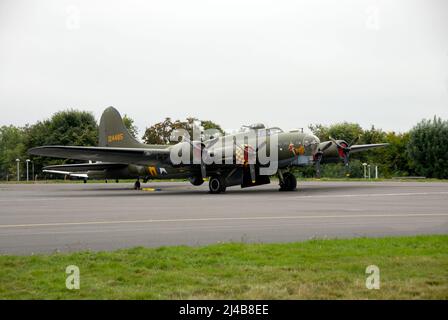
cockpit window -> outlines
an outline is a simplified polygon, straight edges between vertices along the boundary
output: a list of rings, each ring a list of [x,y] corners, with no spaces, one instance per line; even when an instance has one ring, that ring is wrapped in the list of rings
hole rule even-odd
[[[259,136],[269,136],[275,134],[283,133],[284,132],[281,128],[277,127],[265,128],[267,127],[263,124],[258,123],[260,124],[255,124],[248,126],[242,126],[240,132],[246,132],[253,131],[257,132],[258,137]]]

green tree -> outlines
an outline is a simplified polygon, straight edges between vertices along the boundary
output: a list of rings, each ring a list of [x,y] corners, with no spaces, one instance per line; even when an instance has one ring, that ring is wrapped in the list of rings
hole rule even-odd
[[[387,134],[383,131],[381,129],[377,129],[372,125],[370,129],[368,130],[363,130],[361,134],[361,139],[362,143],[369,144],[383,143],[385,141],[386,137]]]
[[[133,119],[126,115],[124,115],[123,120],[123,122],[125,126],[133,137],[137,139],[138,135],[138,128],[135,124],[135,122]]]
[[[440,118],[434,116],[434,120],[423,120],[419,123],[411,130],[407,149],[411,162],[412,167],[414,168],[417,174],[432,178],[448,178],[448,121],[444,121]]]
[[[321,124],[309,125],[309,129],[322,141],[328,141],[330,136],[331,137],[338,140],[344,140],[349,143],[353,141],[356,137],[361,137],[363,133],[363,130],[359,124],[355,123],[341,122],[343,123],[337,123],[333,125],[329,126],[325,126]]]
[[[96,146],[98,143],[98,126],[95,118],[92,113],[83,111],[73,110],[73,109],[55,113],[49,122],[49,135],[45,142],[49,145],[63,145],[86,146]]]
[[[162,122],[157,123],[146,129],[145,133],[143,137],[144,142],[148,144],[172,144],[176,142],[171,140],[174,130],[178,129],[182,129],[187,131],[191,139],[193,139],[193,129],[195,126],[199,129],[204,130],[216,129],[219,133],[223,134],[224,132],[221,127],[217,124],[209,120],[198,120],[197,118],[189,117],[185,121],[177,120],[173,122],[171,118],[167,118]],[[206,139],[211,138],[202,135],[200,139]]]
[[[68,110],[55,113],[49,120],[40,121],[33,125],[25,127],[25,138],[24,140],[25,150],[36,147],[46,145],[63,145],[86,146],[96,146],[98,143],[98,126],[92,113],[83,111],[73,110]],[[34,162],[36,173],[41,171],[44,166],[65,163],[72,163],[72,161],[32,156],[31,159]]]
[[[216,135],[225,135],[225,133],[221,126],[212,121],[208,120],[204,120],[202,121],[201,122],[201,126],[202,126],[204,130],[208,130],[212,133],[211,135],[202,137],[206,140],[212,138],[216,138]],[[214,129],[217,134],[215,134],[213,132],[213,131]]]
[[[147,144],[169,144],[172,131],[173,131],[173,124],[172,119],[168,117],[163,121],[155,124],[145,130],[145,133],[142,139]]]
[[[0,179],[5,180],[15,180],[17,176],[17,170],[16,159],[20,159],[22,166],[27,158],[26,151],[25,153],[26,148],[24,142],[25,138],[24,129],[16,127],[11,125],[12,126],[4,126],[0,127]]]
[[[403,176],[407,176],[414,173],[410,165],[410,161],[407,152],[407,147],[409,140],[409,133],[403,133],[387,132],[381,141],[370,142],[373,143],[389,143],[388,147],[375,149],[366,153],[365,152],[366,157],[365,161],[373,165],[378,165],[380,168],[380,175],[384,177]]]

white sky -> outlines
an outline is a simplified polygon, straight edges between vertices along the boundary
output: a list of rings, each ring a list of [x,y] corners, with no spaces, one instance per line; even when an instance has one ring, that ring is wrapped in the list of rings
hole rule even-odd
[[[311,123],[357,122],[366,127],[372,125],[388,130],[403,131],[409,129],[422,118],[437,115],[448,119],[448,0],[334,0],[330,1],[264,0],[158,0],[136,1],[0,0],[0,125],[9,124],[22,125],[50,117],[54,112],[71,107],[91,111],[99,118],[103,109],[112,105],[135,119],[140,130],[169,116],[176,119],[191,116],[214,120],[226,128],[238,128],[242,124],[261,122],[287,129],[305,127]]]

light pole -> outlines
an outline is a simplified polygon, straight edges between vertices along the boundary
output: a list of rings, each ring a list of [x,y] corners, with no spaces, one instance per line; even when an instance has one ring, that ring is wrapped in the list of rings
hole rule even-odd
[[[364,179],[367,179],[367,163],[364,163],[362,164],[364,168]]]
[[[27,175],[26,173],[27,182],[29,182],[29,162],[31,161],[30,159],[26,159],[26,171]]]
[[[20,159],[16,159],[17,167],[17,181],[20,181]]]

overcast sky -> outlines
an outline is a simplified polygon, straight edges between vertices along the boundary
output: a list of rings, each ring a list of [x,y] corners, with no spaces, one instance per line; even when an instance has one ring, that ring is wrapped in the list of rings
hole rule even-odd
[[[176,119],[191,116],[216,121],[226,128],[237,128],[243,124],[261,122],[286,129],[304,127],[311,123],[358,122],[364,127],[375,126],[388,130],[403,131],[409,129],[422,118],[438,115],[448,119],[448,0],[341,0],[325,1],[271,0],[148,0],[144,1],[76,0],[0,0],[0,125],[8,124],[21,125],[43,119],[62,109],[75,108],[92,111],[98,119],[103,109],[111,105],[135,119],[140,130],[169,116]]]

